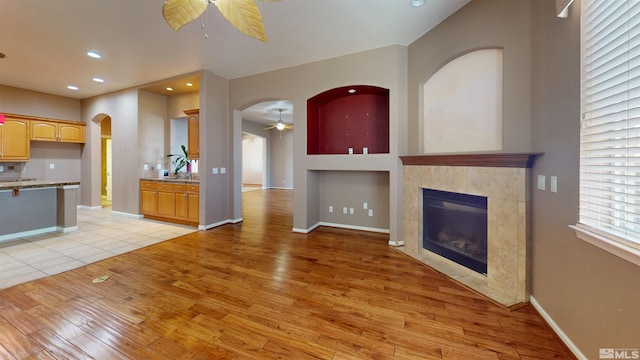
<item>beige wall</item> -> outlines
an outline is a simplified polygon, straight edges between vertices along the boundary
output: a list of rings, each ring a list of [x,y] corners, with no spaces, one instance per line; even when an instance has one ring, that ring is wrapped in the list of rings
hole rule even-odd
[[[399,204],[401,200],[400,182],[400,167],[398,156],[406,153],[405,146],[406,142],[398,136],[406,133],[406,48],[401,46],[392,46],[251,76],[230,80],[230,108],[237,111],[259,102],[272,99],[285,99],[293,102],[295,130],[293,134],[294,229],[304,231],[311,228],[320,222],[321,211],[319,198],[320,172],[325,170],[356,171],[387,171],[389,175],[389,204]],[[390,89],[390,154],[361,156],[357,157],[346,155],[306,155],[306,129],[307,99],[329,89],[355,84],[362,85],[372,85]],[[399,206],[390,206],[389,225],[392,240],[401,239],[401,212]],[[240,138],[240,128],[234,134],[234,138]],[[240,203],[237,199],[240,195],[236,192],[235,204]]]
[[[87,140],[82,153],[82,169],[81,204],[88,206],[100,206],[101,182],[101,125],[97,121],[107,115],[111,118],[112,140],[112,185],[113,189],[112,210],[120,212],[134,214],[139,214],[139,187],[140,167],[138,157],[138,89],[128,89],[82,100],[82,118],[87,124]]]
[[[81,114],[81,104],[80,100],[53,95],[11,87],[0,85],[0,112],[5,112],[10,113],[75,121],[82,121]]]
[[[580,64],[580,0],[573,3],[567,19],[560,19],[554,16],[555,3],[551,0],[535,0],[533,8],[533,88],[532,137],[534,150],[544,151],[545,155],[535,162],[533,175],[558,176],[558,193],[537,190],[533,191],[533,296],[588,359],[598,359],[598,348],[640,348],[640,268],[581,240],[566,226],[576,223],[578,211],[579,172]]]
[[[504,49],[503,66],[503,152],[531,151],[531,9],[532,5],[531,1],[484,0],[470,2],[436,27],[409,46],[409,83],[408,90],[409,136],[408,141],[410,154],[419,154],[422,130],[420,120],[420,90],[428,79],[450,60],[476,49],[500,47]]]
[[[157,165],[162,163],[162,168],[168,168],[168,163],[166,156],[168,149],[166,139],[170,137],[168,132],[167,101],[168,97],[151,93],[144,91],[139,91],[138,98],[139,111],[138,124],[138,156],[140,164],[140,176],[157,176]]]

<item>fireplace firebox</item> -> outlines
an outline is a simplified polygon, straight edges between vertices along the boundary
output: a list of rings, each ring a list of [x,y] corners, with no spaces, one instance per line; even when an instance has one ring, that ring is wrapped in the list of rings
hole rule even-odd
[[[423,248],[428,250],[484,275],[487,273],[487,197],[443,191],[424,188],[423,193]]]

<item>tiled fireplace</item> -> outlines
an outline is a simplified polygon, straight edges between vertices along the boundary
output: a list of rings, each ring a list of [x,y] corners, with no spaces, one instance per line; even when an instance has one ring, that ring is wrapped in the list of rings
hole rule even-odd
[[[530,190],[530,167],[537,154],[497,154],[446,155],[403,156],[403,209],[404,213],[403,230],[404,244],[399,250],[503,305],[507,307],[514,307],[529,300],[530,288],[530,248],[529,244]],[[423,246],[425,227],[423,223],[424,218],[423,195],[424,189],[476,196],[486,198],[486,274],[454,261]]]

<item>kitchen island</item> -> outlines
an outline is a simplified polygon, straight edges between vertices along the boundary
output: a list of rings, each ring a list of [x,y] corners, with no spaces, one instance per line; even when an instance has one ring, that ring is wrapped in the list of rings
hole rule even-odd
[[[18,238],[56,231],[61,232],[69,232],[77,229],[77,193],[80,183],[72,181],[41,181],[33,179],[0,179],[0,242]]]

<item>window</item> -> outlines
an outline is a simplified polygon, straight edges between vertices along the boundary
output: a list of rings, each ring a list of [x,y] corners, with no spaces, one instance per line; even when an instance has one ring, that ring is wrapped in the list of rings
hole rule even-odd
[[[575,228],[579,237],[640,265],[640,0],[584,0],[582,4],[581,103],[580,198],[579,223]]]

